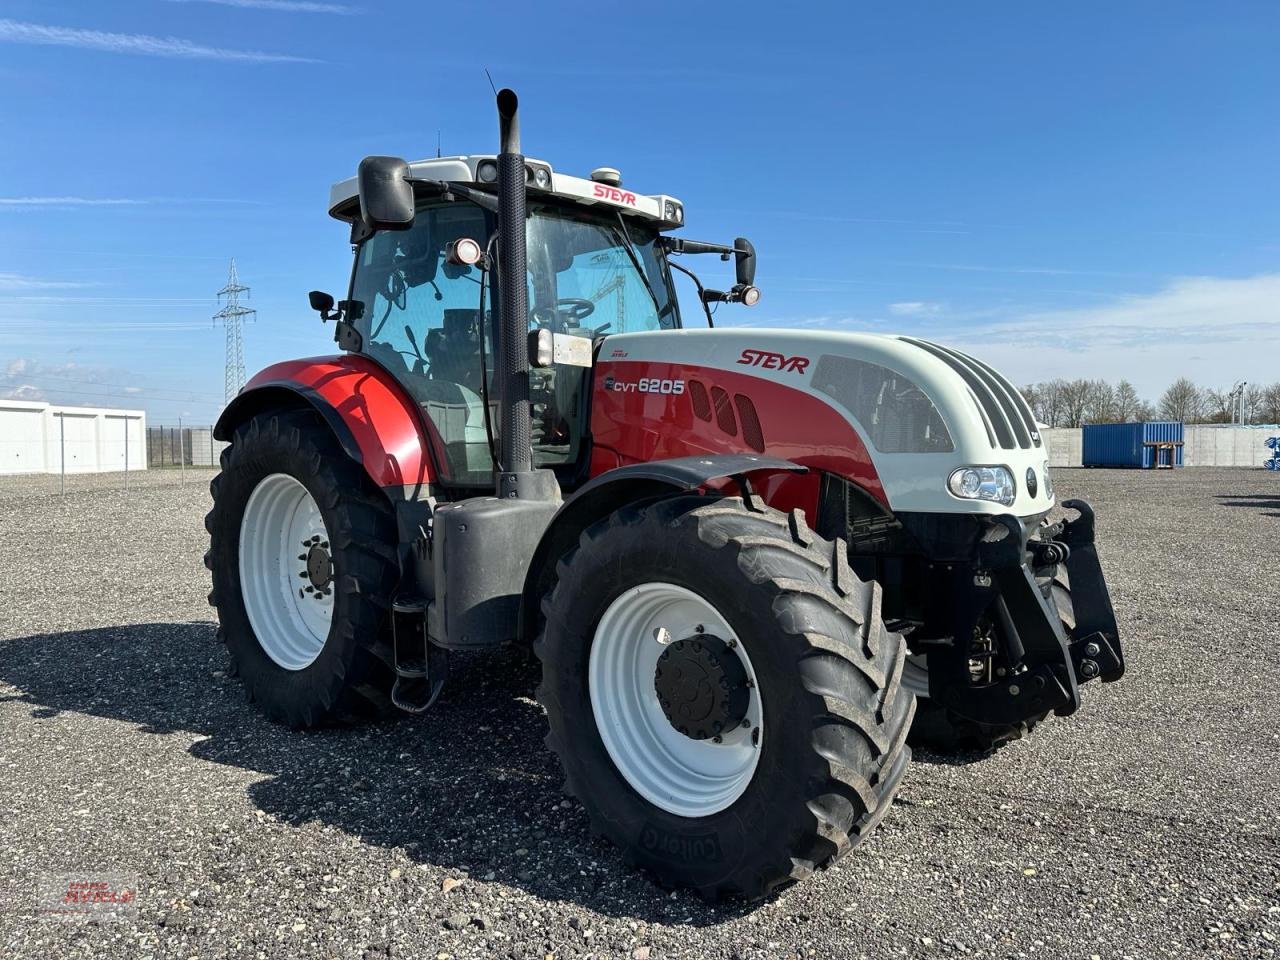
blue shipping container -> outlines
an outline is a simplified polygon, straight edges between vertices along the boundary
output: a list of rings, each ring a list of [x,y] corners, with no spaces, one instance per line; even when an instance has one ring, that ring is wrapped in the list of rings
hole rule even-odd
[[[1082,429],[1083,466],[1146,468],[1176,466],[1183,466],[1183,422],[1142,422],[1136,423],[1086,425]],[[1172,448],[1155,446],[1155,444],[1176,444]]]

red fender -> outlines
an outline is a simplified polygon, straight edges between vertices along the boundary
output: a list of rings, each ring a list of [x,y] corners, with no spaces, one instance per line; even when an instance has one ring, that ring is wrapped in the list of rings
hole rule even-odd
[[[595,372],[592,411],[592,476],[631,463],[712,453],[761,453],[847,478],[888,508],[888,500],[867,448],[845,416],[817,396],[759,377],[699,365],[601,359]],[[810,514],[817,507],[818,477],[810,475],[779,475],[764,482],[759,492],[771,505],[784,510],[799,508]],[[684,384],[680,392],[640,391],[640,380]],[[745,422],[754,415],[755,424]]]
[[[267,367],[254,376],[223,413],[214,431],[218,439],[228,439],[237,424],[272,403],[272,395],[285,390],[301,396],[332,426],[347,452],[362,464],[370,477],[380,488],[428,484],[441,476],[437,465],[447,463],[438,432],[395,377],[371,359],[354,353],[281,362]]]

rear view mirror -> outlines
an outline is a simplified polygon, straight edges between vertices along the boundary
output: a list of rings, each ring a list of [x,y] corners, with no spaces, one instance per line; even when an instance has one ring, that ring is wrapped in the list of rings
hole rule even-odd
[[[734,251],[736,279],[737,285],[741,287],[750,287],[754,286],[756,266],[756,257],[754,247],[747,238],[737,237],[734,242]]]
[[[357,179],[362,222],[371,230],[403,230],[411,226],[414,219],[414,197],[409,164],[400,158],[381,156],[369,156],[360,161]]]
[[[317,290],[309,291],[309,302],[311,309],[323,314],[334,309],[335,303],[334,298],[329,294],[325,292]]]

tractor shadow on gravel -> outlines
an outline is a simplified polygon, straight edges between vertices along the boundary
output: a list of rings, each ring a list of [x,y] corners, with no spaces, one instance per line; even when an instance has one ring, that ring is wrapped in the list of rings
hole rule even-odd
[[[5,642],[0,678],[22,692],[7,699],[28,703],[35,721],[64,712],[80,712],[138,725],[144,733],[163,735],[181,731],[205,737],[188,748],[193,757],[268,775],[247,789],[256,807],[283,822],[299,825],[314,821],[341,829],[367,843],[402,849],[413,861],[517,886],[544,900],[569,900],[604,914],[647,922],[709,926],[752,911],[748,905],[709,906],[690,893],[669,894],[626,865],[612,845],[592,838],[582,807],[562,796],[560,767],[544,746],[545,719],[534,699],[537,664],[518,656],[459,658],[441,701],[423,716],[350,728],[297,732],[272,724],[246,703],[239,681],[226,675],[228,659],[209,622],[134,625],[30,636]]]
[[[1249,508],[1264,511],[1263,516],[1274,518],[1280,518],[1280,493],[1269,493],[1265,494],[1218,494],[1217,498],[1220,506]]]

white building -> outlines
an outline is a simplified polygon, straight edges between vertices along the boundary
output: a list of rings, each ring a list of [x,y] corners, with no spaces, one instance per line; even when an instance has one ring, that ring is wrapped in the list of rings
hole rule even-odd
[[[147,465],[145,411],[108,408],[62,406],[42,402],[0,400],[0,475],[30,473],[60,473],[64,466],[67,473],[82,473],[145,470]]]

